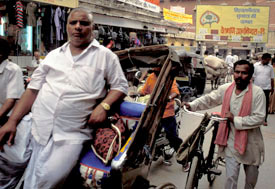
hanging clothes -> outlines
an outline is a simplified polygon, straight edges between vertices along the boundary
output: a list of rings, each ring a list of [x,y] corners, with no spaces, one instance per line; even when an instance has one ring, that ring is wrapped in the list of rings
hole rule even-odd
[[[67,14],[65,9],[64,7],[62,11],[61,22],[61,40],[64,40],[64,36],[66,33],[66,14]]]
[[[35,12],[37,8],[37,5],[33,2],[31,2],[27,4],[26,12],[27,16],[27,25],[32,26],[34,26],[35,28],[36,24],[36,19]]]
[[[16,10],[15,5],[16,7],[16,1],[14,0],[8,0],[10,1],[5,1],[6,7],[6,12],[8,15],[8,23],[11,24],[16,25]]]
[[[23,9],[24,9],[23,5],[21,1],[17,1],[16,4],[16,8],[15,6],[16,10],[16,23],[19,28],[23,28],[24,24],[23,23]]]
[[[53,24],[54,20],[55,10],[52,6],[51,8],[51,12],[50,23],[50,30],[51,28],[50,35],[50,43],[53,44],[54,29],[54,25]]]
[[[41,13],[42,17],[41,19],[42,21],[42,26],[41,30],[42,36],[42,40],[44,43],[46,48],[48,48],[50,46],[51,32],[51,8],[49,7],[44,7],[46,8],[42,8],[42,15]]]
[[[0,3],[0,25],[2,25],[2,20],[1,22],[2,18],[3,17],[5,16],[6,6],[6,5],[1,2]]]
[[[62,39],[61,38],[61,22],[62,12],[60,7],[57,7],[55,12],[54,21],[56,28],[56,40],[58,41],[62,40],[63,38],[63,34],[62,37]]]

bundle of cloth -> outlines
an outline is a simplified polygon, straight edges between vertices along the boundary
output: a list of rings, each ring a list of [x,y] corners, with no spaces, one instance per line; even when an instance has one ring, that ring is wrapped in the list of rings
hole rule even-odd
[[[224,60],[219,58],[215,56],[210,55],[206,57],[205,56],[204,60],[207,77],[207,79],[211,81],[211,88],[213,89],[217,89],[218,85],[222,82],[221,81],[225,79],[227,72],[227,66]]]

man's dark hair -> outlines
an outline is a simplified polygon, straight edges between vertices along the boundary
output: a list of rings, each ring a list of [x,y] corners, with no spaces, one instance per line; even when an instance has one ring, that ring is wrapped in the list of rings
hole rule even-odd
[[[262,55],[262,59],[271,59],[271,54],[267,53],[265,53]]]
[[[200,50],[196,50],[196,52],[195,53],[200,55]]]
[[[210,54],[209,53],[207,49],[204,53],[206,55]]]
[[[10,47],[8,41],[6,39],[0,38],[0,54],[2,55],[2,59],[4,60],[7,59],[10,54]]]
[[[237,65],[248,65],[249,67],[249,72],[248,72],[250,77],[252,78],[254,71],[254,65],[249,62],[246,60],[240,60],[234,63],[234,72],[235,70]]]

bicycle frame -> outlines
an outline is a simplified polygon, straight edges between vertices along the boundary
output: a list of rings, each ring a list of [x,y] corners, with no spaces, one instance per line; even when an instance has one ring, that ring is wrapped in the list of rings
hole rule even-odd
[[[215,118],[211,125],[209,126],[208,126],[211,120],[212,115],[211,117],[207,113],[205,113],[203,119],[200,124],[200,129],[198,135],[198,139],[196,142],[195,147],[190,153],[188,158],[188,162],[191,162],[191,166],[189,171],[185,188],[197,188],[199,183],[199,181],[202,177],[203,175],[207,174],[210,185],[212,184],[215,178],[215,175],[220,175],[221,171],[215,169],[213,169],[217,167],[219,159],[213,161],[214,159],[215,148],[216,146],[214,143],[218,129],[219,121],[224,120],[226,119],[222,118]],[[205,137],[204,135],[211,129],[213,128],[214,126],[214,128],[212,132],[211,144],[209,150],[208,155],[206,158],[204,157],[203,146],[204,141]],[[192,112],[192,114],[194,114],[198,116],[202,116],[203,114],[196,113]]]
[[[199,178],[200,179],[201,179],[203,175],[207,173],[208,167],[212,162],[207,161],[207,164],[204,157],[203,146],[204,141],[205,137],[204,137],[206,129],[210,121],[209,116],[208,114],[205,114],[205,116],[200,124],[199,138],[196,145],[195,149],[191,152],[188,158],[188,162],[191,162],[191,167],[192,165],[192,161],[195,155],[196,156],[198,157],[198,162],[197,169],[195,173],[196,174],[193,180],[194,181],[192,185],[194,186],[192,187],[198,187]],[[208,159],[213,159],[213,155],[209,154],[207,160]],[[188,172],[188,177],[189,177],[191,169]],[[211,148],[211,146],[209,152],[210,154]],[[187,180],[188,182],[188,179]]]

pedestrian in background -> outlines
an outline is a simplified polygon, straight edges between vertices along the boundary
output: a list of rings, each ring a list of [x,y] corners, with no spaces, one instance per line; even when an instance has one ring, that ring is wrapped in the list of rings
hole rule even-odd
[[[205,50],[204,54],[204,58],[208,56],[209,54],[208,50]]]
[[[274,93],[270,95],[270,99],[268,113],[269,113],[273,114],[275,111],[275,93],[273,92]],[[272,62],[272,65],[274,73],[275,75],[275,57],[274,57],[271,62]]]
[[[165,111],[161,120],[161,125],[165,130],[167,139],[168,139],[170,146],[174,149],[173,152],[178,150],[179,147],[182,142],[182,141],[178,136],[177,129],[177,125],[175,115],[174,103],[175,104],[174,98],[175,98],[180,94],[178,88],[176,84],[176,80],[174,80],[171,88],[169,94],[168,101],[166,106]],[[147,95],[152,93],[156,83],[157,79],[158,76],[160,72],[160,68],[153,68],[152,70],[153,72],[147,78],[144,85],[140,91],[139,92],[140,95]],[[168,161],[167,159],[164,161]]]
[[[127,92],[128,84],[120,65],[118,57],[110,50],[100,45],[96,39],[93,39],[93,17],[89,10],[82,8],[76,8],[71,11],[67,23],[67,30],[69,41],[62,46],[50,52],[45,58],[40,66],[34,71],[31,81],[7,123],[0,130],[0,142],[5,135],[9,136],[8,145],[12,145],[11,141],[14,137],[16,133],[16,127],[20,120],[31,110],[32,112],[32,123],[30,141],[29,147],[32,151],[28,165],[25,172],[24,188],[29,189],[40,188],[38,189],[61,188],[65,180],[77,162],[83,147],[84,142],[91,139],[92,128],[100,126],[107,118],[107,113],[115,102],[123,98]],[[0,172],[8,173],[8,170],[0,170]],[[1,179],[0,186],[4,184]]]
[[[233,67],[235,60],[235,58],[233,57],[231,52],[229,52],[225,59],[226,65],[227,63],[228,68],[230,68],[231,72],[231,74],[233,74],[232,69],[233,71]]]
[[[254,84],[262,88],[264,92],[266,99],[266,114],[265,119],[264,126],[267,126],[268,109],[269,105],[269,98],[270,94],[273,94],[274,88],[274,72],[273,68],[269,63],[271,59],[271,55],[268,53],[264,53],[261,58],[261,61],[254,64],[255,71],[254,72],[253,78]]]
[[[40,57],[40,52],[36,50],[35,52],[34,50],[34,58],[31,63],[31,66],[27,66],[28,74],[30,76],[31,76],[34,70],[38,67],[42,60]]]
[[[16,102],[20,98],[24,91],[24,89],[23,76],[21,68],[16,64],[8,60],[8,57],[10,53],[10,49],[8,41],[4,39],[0,38],[0,126],[5,125],[3,124],[7,121],[8,117]]]
[[[208,109],[222,104],[221,117],[226,117],[228,121],[221,122],[219,126],[215,143],[219,145],[219,154],[226,158],[226,177],[225,188],[228,189],[237,189],[237,187],[240,165],[243,164],[246,177],[245,180],[245,188],[255,188],[257,181],[259,172],[258,169],[263,162],[264,152],[264,146],[263,139],[260,127],[263,124],[265,116],[265,96],[261,88],[253,84],[251,80],[254,70],[253,64],[251,64],[245,60],[239,60],[234,65],[234,78],[235,82],[222,85],[218,89],[195,100],[190,103],[183,102],[183,104],[193,111]]]

